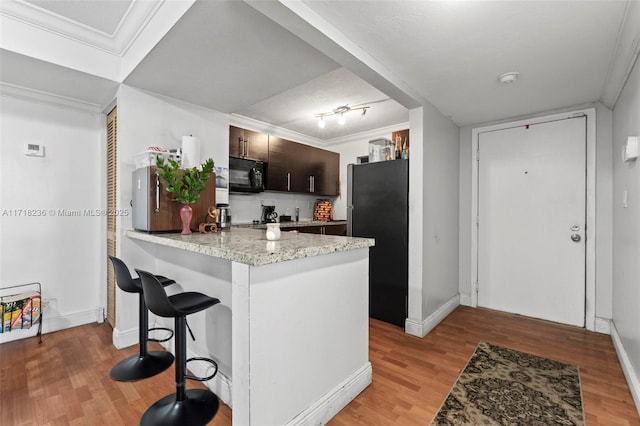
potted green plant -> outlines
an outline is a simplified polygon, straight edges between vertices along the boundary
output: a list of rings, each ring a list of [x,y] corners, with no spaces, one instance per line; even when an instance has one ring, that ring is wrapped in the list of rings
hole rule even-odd
[[[163,157],[157,156],[156,165],[158,169],[158,174],[163,181],[166,191],[173,194],[173,201],[183,204],[180,210],[180,217],[183,225],[182,234],[187,235],[191,234],[190,224],[192,216],[192,208],[190,204],[194,203],[200,198],[200,194],[204,189],[209,178],[214,169],[214,161],[210,158],[203,163],[200,167],[194,167],[190,169],[181,169],[179,163],[170,157],[166,163]]]

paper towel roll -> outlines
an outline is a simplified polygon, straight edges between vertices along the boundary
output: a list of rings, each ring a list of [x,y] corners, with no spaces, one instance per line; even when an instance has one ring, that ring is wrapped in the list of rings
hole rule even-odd
[[[192,168],[200,165],[200,142],[198,138],[191,136],[182,136],[182,168]]]

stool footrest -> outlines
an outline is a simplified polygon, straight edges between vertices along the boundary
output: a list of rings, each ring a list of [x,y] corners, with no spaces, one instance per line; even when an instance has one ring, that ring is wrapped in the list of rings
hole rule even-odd
[[[204,377],[199,377],[185,374],[184,378],[188,379],[203,382],[211,380],[218,372],[218,365],[213,359],[201,357],[195,357],[187,359],[186,363],[193,361],[204,361],[212,364],[215,370],[210,376]]]
[[[154,342],[158,342],[160,343],[168,341],[172,338],[173,338],[174,334],[173,330],[168,328],[162,327],[153,327],[155,328],[150,328],[149,327],[148,332],[154,331],[158,331],[159,330],[169,332],[169,336],[163,339],[148,338],[148,341]]]

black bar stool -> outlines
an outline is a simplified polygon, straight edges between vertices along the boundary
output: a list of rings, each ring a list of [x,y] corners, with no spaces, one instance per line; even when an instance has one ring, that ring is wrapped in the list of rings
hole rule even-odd
[[[140,278],[132,278],[130,271],[122,260],[113,256],[109,256],[114,268],[118,287],[126,292],[139,294],[139,354],[131,356],[121,361],[111,369],[110,375],[113,380],[126,382],[139,380],[151,377],[169,368],[175,358],[169,351],[147,351],[147,341],[165,342],[173,337],[173,331],[167,328],[159,327],[148,329],[148,312],[144,297]],[[148,338],[148,331],[161,330],[171,333],[166,339],[152,339]],[[174,280],[161,276],[156,276],[163,287],[174,283]]]
[[[208,381],[216,375],[218,368],[214,360],[207,358],[196,358],[186,359],[186,316],[200,311],[219,303],[219,299],[210,297],[204,294],[196,292],[185,292],[168,296],[160,281],[151,273],[136,269],[142,281],[143,293],[147,305],[150,311],[161,317],[173,317],[175,321],[175,360],[176,392],[159,400],[146,410],[141,420],[141,426],[152,426],[175,425],[185,426],[206,425],[217,413],[219,406],[218,397],[208,389],[194,389],[186,390],[185,379]],[[208,377],[202,378],[187,375],[186,363],[193,360],[197,360],[210,362],[215,368],[214,373]]]

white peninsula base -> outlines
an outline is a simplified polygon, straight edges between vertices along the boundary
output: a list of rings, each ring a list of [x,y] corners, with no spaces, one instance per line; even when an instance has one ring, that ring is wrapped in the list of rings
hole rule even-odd
[[[368,248],[257,267],[234,263],[232,267],[233,287],[232,291],[233,423],[243,425],[324,424],[361,392],[373,379],[368,357]]]
[[[221,299],[222,309],[230,310],[229,339],[231,347],[230,378],[225,379],[231,395],[219,395],[232,409],[233,424],[242,426],[323,425],[372,382],[372,369],[368,357],[368,264],[370,240],[285,233],[275,247],[260,239],[260,230],[251,234],[234,230],[221,238],[226,240],[221,243],[213,237],[196,236],[154,235],[128,231],[127,235],[138,247],[157,259],[154,272],[174,277],[185,291],[200,291]],[[271,263],[239,253],[238,262],[229,250],[219,257],[216,250],[234,238],[249,236],[275,256]],[[196,315],[189,319],[192,328],[218,341],[224,330],[210,321],[215,315]],[[216,357],[215,349],[196,345],[189,341],[190,356]],[[287,247],[304,247],[306,255],[291,255]],[[195,271],[188,266],[201,264],[208,259],[212,267],[202,267]],[[314,245],[317,254],[308,254],[310,245]],[[206,383],[215,391],[220,385]],[[212,283],[211,291],[207,291],[206,282]]]

